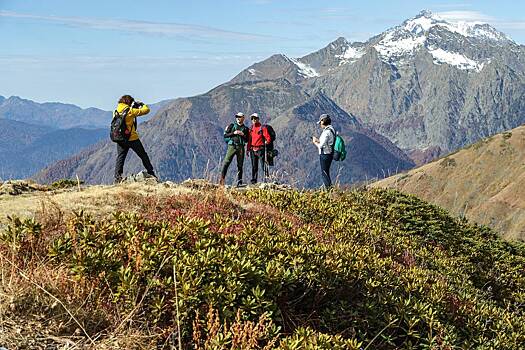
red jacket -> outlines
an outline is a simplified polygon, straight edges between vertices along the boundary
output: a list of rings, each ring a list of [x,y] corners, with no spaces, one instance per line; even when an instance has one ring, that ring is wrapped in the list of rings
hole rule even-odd
[[[248,151],[252,150],[256,151],[264,147],[264,140],[266,140],[266,143],[270,143],[271,138],[266,127],[263,127],[261,123],[255,123],[250,129],[248,140],[247,149]]]

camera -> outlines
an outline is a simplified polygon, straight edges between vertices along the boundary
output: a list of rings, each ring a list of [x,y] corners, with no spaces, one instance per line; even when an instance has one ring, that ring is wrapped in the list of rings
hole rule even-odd
[[[134,101],[132,104],[131,108],[140,108],[145,104],[139,101]]]

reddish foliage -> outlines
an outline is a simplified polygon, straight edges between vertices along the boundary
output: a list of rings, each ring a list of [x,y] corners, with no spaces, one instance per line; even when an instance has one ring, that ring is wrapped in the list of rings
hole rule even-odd
[[[270,221],[277,223],[285,221],[290,223],[291,227],[295,229],[304,226],[303,220],[298,216],[288,213],[284,213],[272,206],[259,203],[241,203],[241,198],[236,198],[240,202],[235,202],[222,192],[218,191],[204,195],[198,193],[174,195],[163,199],[153,196],[134,199],[134,204],[138,206],[142,216],[146,219],[153,221],[166,221],[174,224],[182,216],[193,219],[201,219],[209,222],[209,228],[216,232],[220,232],[225,235],[236,235],[249,225],[255,223],[259,220]],[[322,228],[314,228],[316,234],[321,237]]]

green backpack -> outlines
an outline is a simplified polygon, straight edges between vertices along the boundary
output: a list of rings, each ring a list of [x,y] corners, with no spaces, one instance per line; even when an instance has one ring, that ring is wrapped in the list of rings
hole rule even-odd
[[[333,147],[333,160],[338,161],[344,161],[346,157],[347,154],[344,141],[341,136],[332,132],[334,134],[335,138],[334,144]]]

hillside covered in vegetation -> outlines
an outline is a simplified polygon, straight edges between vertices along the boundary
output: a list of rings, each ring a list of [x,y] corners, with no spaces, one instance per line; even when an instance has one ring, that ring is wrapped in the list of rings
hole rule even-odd
[[[274,189],[223,190],[206,184],[162,192],[169,185],[158,184],[154,190],[134,191],[124,186],[97,187],[97,195],[117,209],[102,213],[92,206],[86,211],[68,211],[57,198],[64,193],[47,194],[34,219],[11,217],[0,235],[0,345],[9,348],[46,348],[147,349],[157,348],[196,349],[517,349],[525,347],[525,248],[523,244],[503,241],[493,231],[450,216],[444,210],[393,190],[365,189],[333,193]],[[91,188],[78,192],[77,204],[87,200],[93,201]],[[2,195],[0,202],[12,200],[8,195]]]
[[[505,132],[480,141],[466,148],[445,157],[402,174],[395,175],[372,184],[373,187],[390,188],[415,195],[422,199],[445,208],[455,215],[467,217],[471,221],[488,226],[498,231],[500,235],[506,239],[525,241],[525,125]]]

